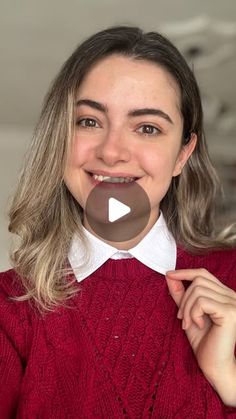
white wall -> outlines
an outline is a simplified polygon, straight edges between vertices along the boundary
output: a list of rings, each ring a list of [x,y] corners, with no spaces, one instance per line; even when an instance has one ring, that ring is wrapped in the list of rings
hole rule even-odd
[[[10,268],[10,264],[8,256],[8,249],[10,244],[11,236],[7,228],[8,224],[7,213],[7,208],[10,196],[13,191],[21,165],[26,148],[32,134],[32,128],[26,127],[6,127],[0,126],[0,271]]]

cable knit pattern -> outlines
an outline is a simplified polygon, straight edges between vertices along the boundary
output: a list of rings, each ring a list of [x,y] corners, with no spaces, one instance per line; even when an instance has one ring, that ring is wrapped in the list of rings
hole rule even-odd
[[[78,285],[78,293],[68,304],[68,308],[58,307],[54,312],[41,316],[32,304],[12,301],[7,297],[21,293],[20,281],[13,269],[0,275],[0,418],[37,419],[119,419],[127,418],[134,419],[148,418],[171,419],[206,419],[236,418],[236,409],[224,406],[218,396],[200,371],[184,332],[181,328],[181,322],[176,318],[177,308],[169,294],[164,277],[133,258],[116,260],[110,259],[95,272]],[[192,256],[178,249],[177,268],[190,268],[205,267],[230,287],[236,289],[236,251],[217,252],[202,256]]]

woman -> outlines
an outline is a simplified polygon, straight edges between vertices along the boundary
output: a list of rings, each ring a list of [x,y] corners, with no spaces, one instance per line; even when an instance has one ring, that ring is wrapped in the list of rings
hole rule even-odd
[[[236,368],[235,353],[236,331],[236,287],[235,238],[231,232],[217,234],[214,224],[214,203],[217,190],[217,178],[209,159],[203,133],[201,100],[195,78],[182,56],[168,40],[156,33],[143,33],[140,29],[131,27],[113,27],[95,34],[80,45],[66,62],[56,78],[47,96],[10,210],[9,230],[21,237],[18,247],[11,255],[13,269],[1,274],[1,417],[40,418],[211,418],[236,417]],[[148,197],[149,209],[147,221],[142,231],[124,240],[102,237],[91,226],[87,203],[95,187],[120,181],[139,186]],[[99,222],[100,213],[92,215]]]

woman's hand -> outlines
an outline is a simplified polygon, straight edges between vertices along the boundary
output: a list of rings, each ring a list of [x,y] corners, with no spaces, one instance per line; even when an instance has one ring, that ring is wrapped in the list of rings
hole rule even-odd
[[[182,320],[182,327],[185,331],[196,357],[199,365],[205,376],[218,393],[225,404],[236,407],[236,361],[235,356],[236,334],[236,292],[223,284],[214,276],[205,269],[182,269],[184,270],[168,271],[166,275],[167,284],[171,295],[179,308],[177,317]],[[191,285],[185,290],[182,280],[187,281],[191,281]]]

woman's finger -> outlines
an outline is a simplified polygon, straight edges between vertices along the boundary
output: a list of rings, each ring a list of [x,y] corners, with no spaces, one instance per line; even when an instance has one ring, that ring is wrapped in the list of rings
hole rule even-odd
[[[231,289],[227,287],[221,287],[220,284],[201,277],[196,277],[186,291],[181,302],[181,305],[179,310],[179,314],[180,318],[186,303],[186,302],[189,298],[191,294],[194,295],[198,296],[203,295],[204,289],[213,290],[211,291],[219,294],[224,298],[231,298],[236,300],[236,293]]]
[[[172,280],[174,279],[169,279],[167,275],[166,277],[166,280],[169,291],[170,294],[177,305],[179,307],[181,303],[183,297],[185,293],[185,289],[182,283],[183,282]]]
[[[217,330],[222,329],[222,333],[228,334],[233,335],[232,340],[235,344],[236,328],[236,304],[234,303],[232,304],[229,302],[225,304],[204,296],[200,296],[202,297],[197,298],[191,308],[190,313],[191,319],[195,322],[206,314],[210,317],[211,321],[217,326],[227,325],[227,328],[218,328]],[[223,329],[225,330],[223,333]]]
[[[192,313],[192,309],[199,298],[203,297],[214,301],[223,305],[230,304],[236,307],[236,300],[228,295],[223,295],[210,288],[205,287],[201,286],[191,288],[187,299],[183,303],[183,299],[180,306],[180,312],[179,316],[184,319],[186,327],[189,327],[192,321],[195,321],[191,314]],[[203,318],[197,317],[197,324],[200,328],[204,326],[204,322]],[[206,312],[202,314],[207,314]]]
[[[171,271],[167,271],[166,274],[169,278],[175,279],[177,282],[178,280],[185,281],[192,281],[198,277],[206,278],[214,283],[216,283],[222,288],[227,288],[225,285],[212,274],[204,268],[199,268],[201,269],[182,269]]]

